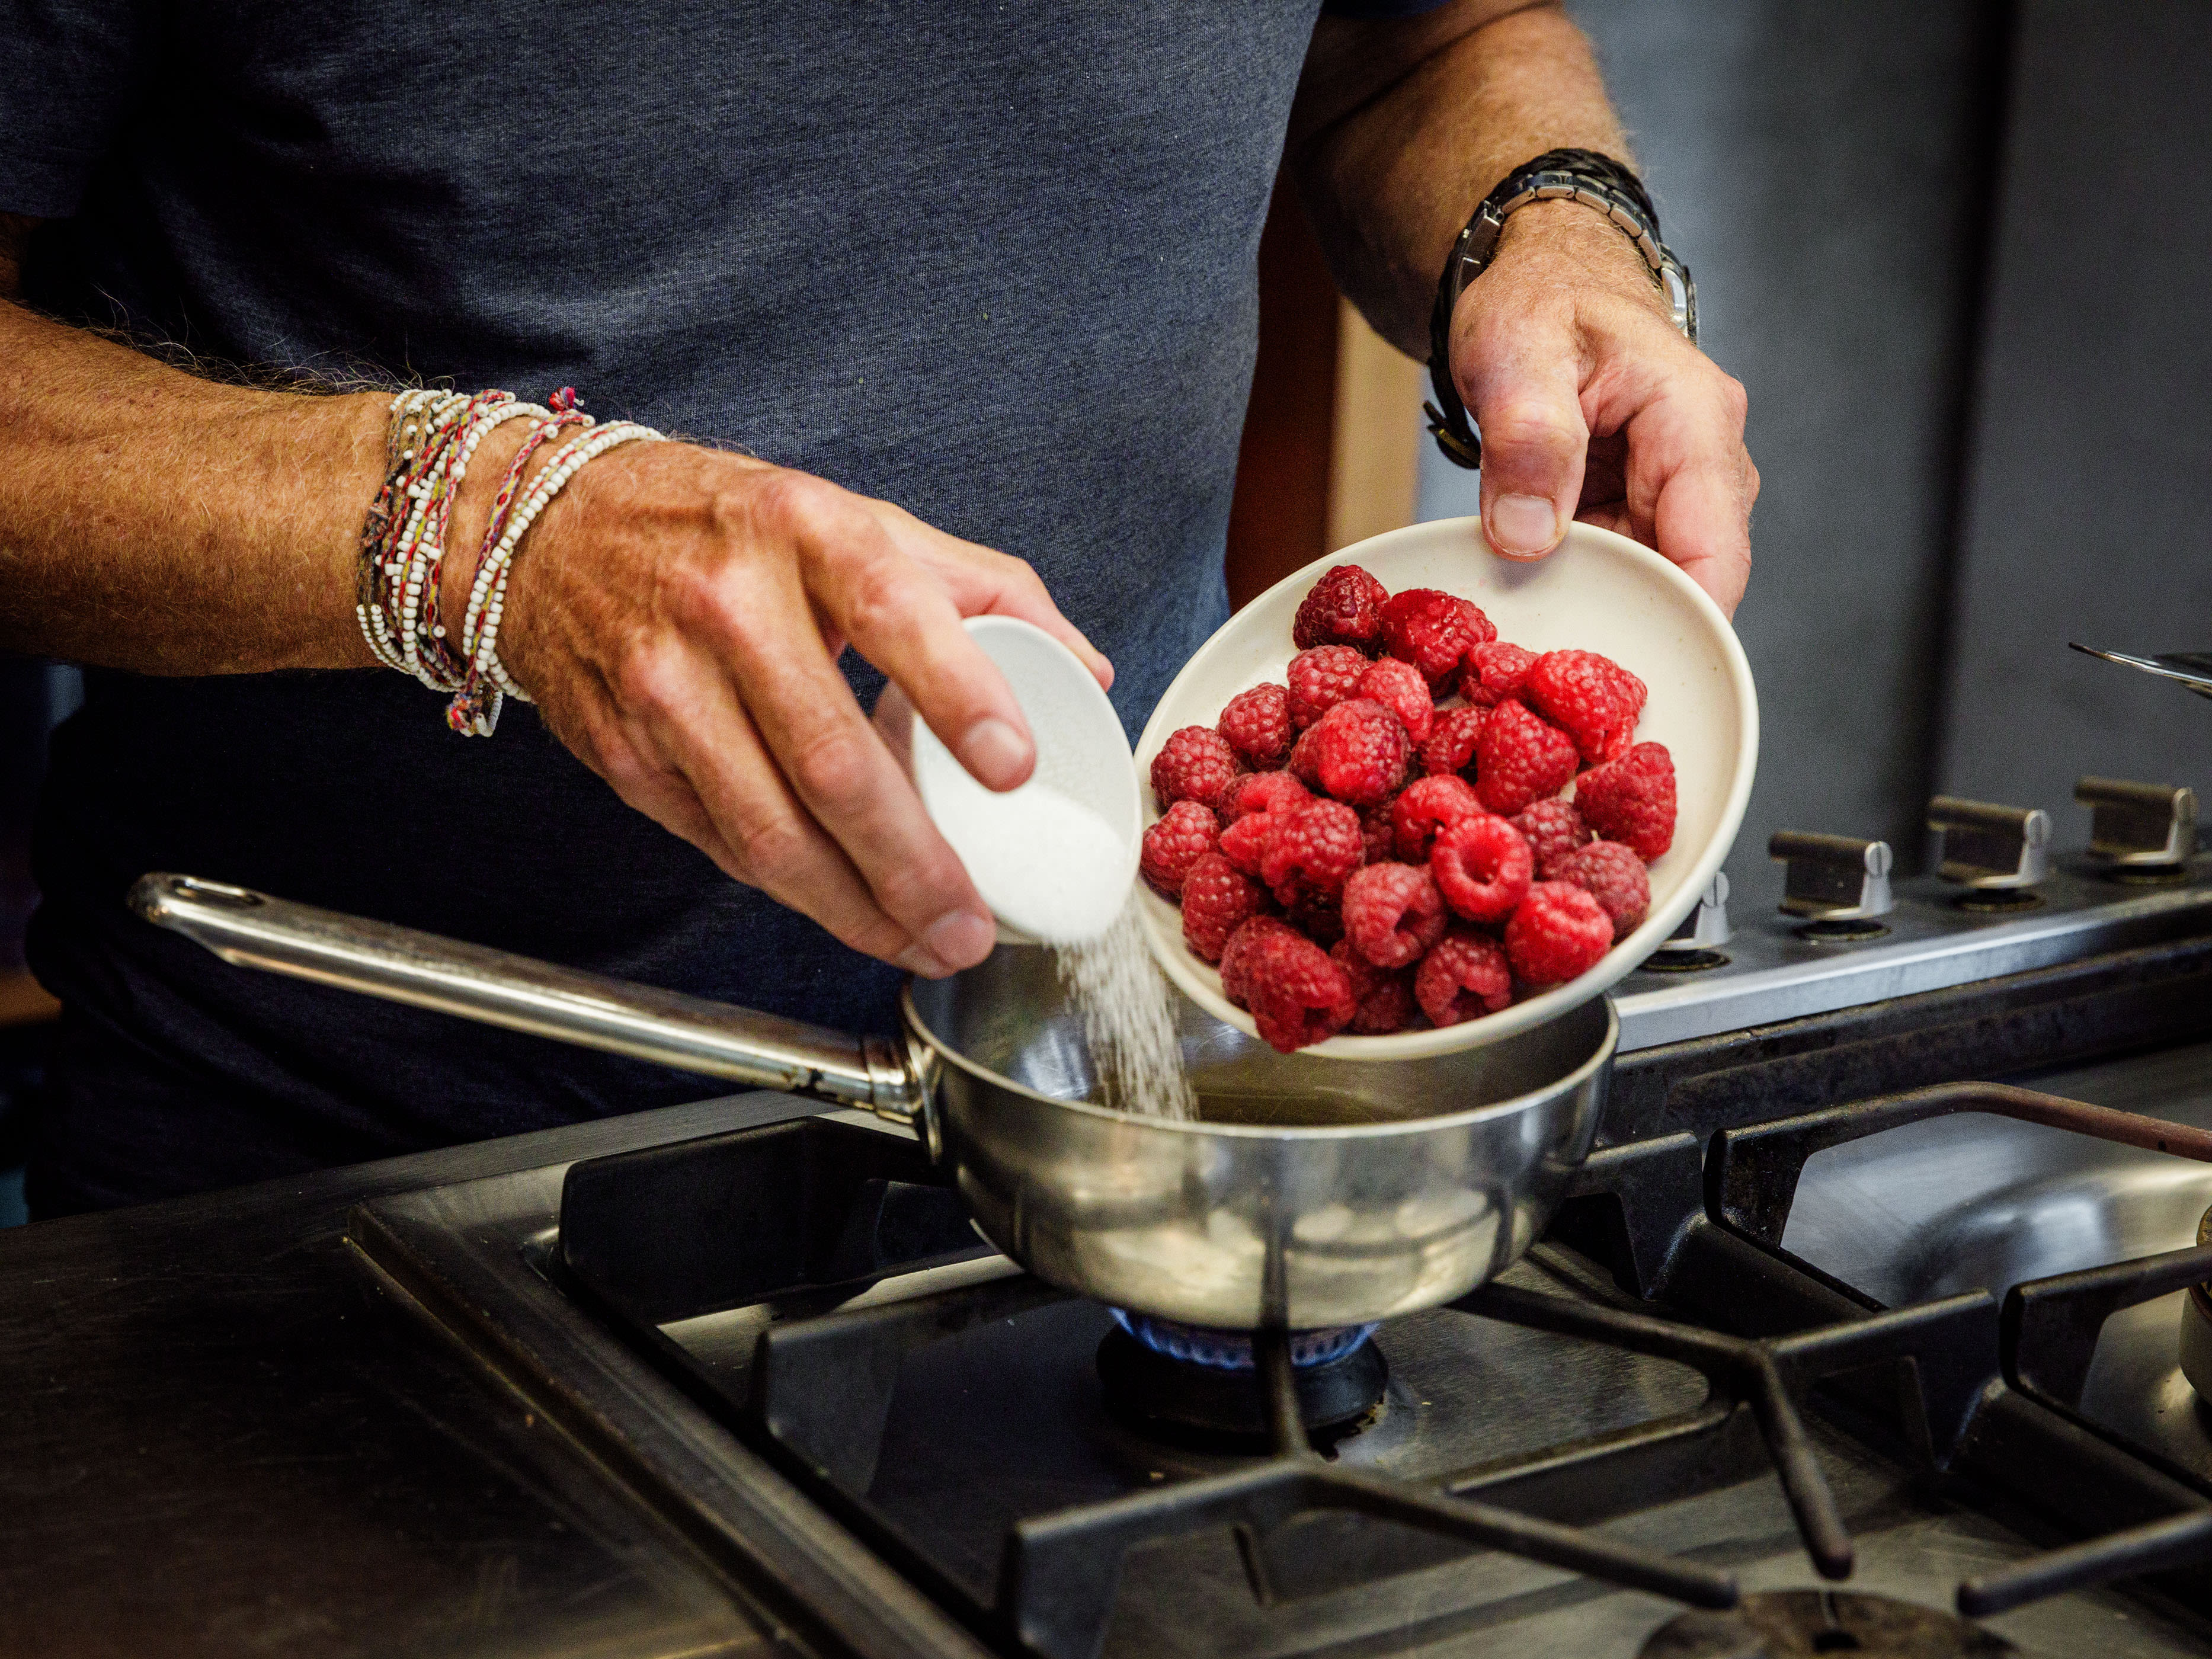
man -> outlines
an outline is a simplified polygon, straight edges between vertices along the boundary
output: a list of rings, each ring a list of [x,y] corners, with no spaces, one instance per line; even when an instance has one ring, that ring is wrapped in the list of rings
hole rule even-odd
[[[1018,708],[958,623],[987,611],[1036,621],[1086,653],[1131,726],[1226,611],[1219,561],[1255,329],[1254,252],[1279,155],[1292,167],[1340,282],[1387,336],[1419,355],[1444,255],[1484,194],[1517,165],[1559,145],[1627,155],[1584,41],[1557,6],[1510,0],[1310,3],[949,5],[417,9],[381,0],[276,9],[13,0],[0,25],[0,645],[88,664],[87,706],[58,734],[41,826],[33,968],[66,1006],[31,1176],[33,1208],[57,1214],[697,1097],[698,1080],[230,968],[128,917],[118,898],[143,871],[176,869],[831,1024],[884,1026],[900,970],[939,975],[979,961],[992,939],[985,908],[864,716],[882,672],[987,785],[1016,785],[1034,757]],[[1540,557],[1577,513],[1651,542],[1732,608],[1749,566],[1741,390],[1682,340],[1631,240],[1584,205],[1554,201],[1522,210],[1451,318],[1451,368],[1486,447],[1482,511],[1497,546]],[[354,615],[356,549],[384,466],[390,386],[415,378],[538,398],[572,384],[601,417],[629,416],[700,441],[627,445],[577,472],[515,552],[499,655],[532,697],[483,743],[447,731],[435,698],[373,662]],[[458,498],[448,545],[474,550],[522,422],[492,432]],[[471,561],[453,557],[441,583],[447,626],[461,624]],[[271,367],[362,392],[271,390]]]

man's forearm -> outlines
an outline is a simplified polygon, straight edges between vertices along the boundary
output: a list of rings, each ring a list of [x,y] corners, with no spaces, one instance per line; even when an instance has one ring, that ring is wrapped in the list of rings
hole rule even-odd
[[[372,660],[353,619],[354,549],[364,511],[382,473],[385,399],[377,396],[321,397],[258,391],[206,382],[109,341],[0,302],[0,647],[154,673],[214,673],[362,665]]]
[[[1454,240],[1485,194],[1513,167],[1552,148],[1580,146],[1629,160],[1626,143],[1583,36],[1557,5],[1515,0],[1458,0],[1417,20],[1370,22],[1324,20],[1317,29],[1292,118],[1287,156],[1340,287],[1384,336],[1417,358],[1428,356],[1428,317],[1439,273]],[[1644,267],[1627,240],[1583,207],[1556,203],[1524,209],[1508,222],[1507,244],[1538,236],[1581,243],[1595,268],[1639,279]]]

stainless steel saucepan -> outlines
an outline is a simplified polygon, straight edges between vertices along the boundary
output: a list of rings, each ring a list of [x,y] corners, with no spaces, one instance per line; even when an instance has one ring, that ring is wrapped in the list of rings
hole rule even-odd
[[[901,1037],[863,1039],[179,875],[149,874],[131,890],[133,908],[231,961],[747,1085],[775,1088],[866,1109],[909,1127],[949,1173],[981,1230],[996,1247],[1053,1285],[1136,1312],[1226,1330],[1362,1324],[1444,1303],[1494,1276],[1524,1252],[1560,1198],[1594,1137],[1619,1034],[1611,1005],[1601,999],[1495,1045],[1423,1059],[1370,1062],[1281,1054],[1186,1003],[1181,1027],[1185,1060],[1201,1103],[1199,1121],[1170,1121],[1100,1107],[1081,1025],[1042,950],[1011,945],[953,978],[906,986]]]

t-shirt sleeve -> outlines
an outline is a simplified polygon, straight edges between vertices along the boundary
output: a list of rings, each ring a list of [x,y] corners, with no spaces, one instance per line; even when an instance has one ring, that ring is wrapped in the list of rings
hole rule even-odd
[[[65,218],[76,213],[95,169],[114,144],[143,93],[156,24],[151,0],[0,0],[0,210],[40,218]]]

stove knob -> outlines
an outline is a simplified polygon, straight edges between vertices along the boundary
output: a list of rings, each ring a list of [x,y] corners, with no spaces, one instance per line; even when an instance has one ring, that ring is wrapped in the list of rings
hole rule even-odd
[[[1893,862],[1892,848],[1884,841],[1782,830],[1770,839],[1770,857],[1786,865],[1785,894],[1780,907],[1785,913],[1820,923],[1866,921],[1893,908],[1889,878]]]
[[[2016,890],[2032,887],[2047,879],[2051,872],[2049,814],[2040,809],[2025,809],[1939,796],[1929,801],[1927,827],[1941,837],[1939,875],[1944,879],[1976,890]]]
[[[1660,953],[1709,951],[1728,943],[1732,935],[1726,908],[1730,885],[1725,872],[1717,872],[1695,908],[1669,937],[1658,947]]]
[[[2075,800],[2093,809],[2091,856],[2124,868],[2177,871],[2196,850],[2197,802],[2192,790],[2185,787],[2146,784],[2095,777],[2084,777],[2076,781]]]

